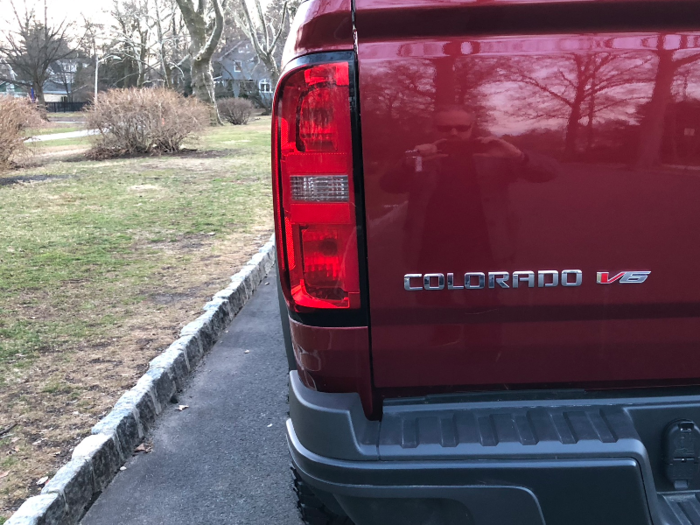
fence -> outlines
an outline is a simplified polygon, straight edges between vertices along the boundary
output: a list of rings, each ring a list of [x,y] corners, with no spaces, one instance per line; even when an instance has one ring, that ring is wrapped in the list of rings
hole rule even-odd
[[[74,112],[82,111],[88,102],[47,102],[46,107],[48,112],[57,113]]]

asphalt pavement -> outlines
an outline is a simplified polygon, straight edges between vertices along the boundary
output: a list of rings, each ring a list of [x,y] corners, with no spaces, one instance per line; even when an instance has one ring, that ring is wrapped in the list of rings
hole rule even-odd
[[[200,366],[179,398],[160,418],[151,436],[153,450],[133,457],[85,515],[81,525],[189,524],[266,525],[301,525],[294,499],[284,427],[287,411],[287,366],[279,317],[275,276],[271,272]],[[179,405],[187,405],[186,410],[178,410]]]

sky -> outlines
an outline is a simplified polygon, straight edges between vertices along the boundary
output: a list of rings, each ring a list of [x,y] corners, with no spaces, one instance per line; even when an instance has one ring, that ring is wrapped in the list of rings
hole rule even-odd
[[[83,15],[96,22],[105,22],[108,18],[107,12],[110,8],[112,4],[112,0],[47,0],[49,17],[60,21],[64,19],[74,22],[77,24],[82,23]],[[8,21],[12,16],[11,4],[10,0],[0,0],[0,26],[6,29]],[[25,2],[30,6],[34,5],[38,11],[43,9],[43,0],[12,0],[19,11],[23,11]]]

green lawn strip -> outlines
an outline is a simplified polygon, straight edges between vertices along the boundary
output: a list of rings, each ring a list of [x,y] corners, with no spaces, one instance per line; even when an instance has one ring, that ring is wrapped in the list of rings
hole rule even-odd
[[[266,117],[254,117],[258,120],[253,120],[250,124],[241,126],[226,126],[212,129],[202,140],[203,148],[209,150],[224,150],[233,148],[237,149],[239,148],[262,149],[264,154],[269,156],[270,140],[270,116]]]
[[[59,120],[68,119],[84,120],[86,115],[85,111],[79,111],[75,112],[47,112],[47,119],[51,122]]]
[[[103,161],[56,162],[37,168],[14,171],[11,176],[46,174],[56,177],[40,183],[0,187],[0,313],[0,386],[12,370],[25,368],[40,351],[60,351],[82,340],[100,336],[101,328],[115,322],[116,313],[94,298],[106,296],[117,306],[144,299],[136,291],[149,289],[151,276],[164,266],[186,263],[186,259],[174,257],[168,247],[178,243],[223,237],[231,231],[249,231],[258,216],[270,207],[268,117],[267,125],[216,128],[200,141],[201,150],[190,156],[150,157]],[[207,157],[207,151],[230,149],[225,156]],[[230,141],[236,148],[227,148]]]
[[[66,123],[66,125],[62,125],[57,123],[49,127],[45,127],[37,129],[33,129],[27,130],[26,135],[31,137],[32,136],[37,136],[53,134],[59,134],[71,132],[80,131],[85,129],[85,127],[76,123]]]
[[[86,136],[82,137],[78,137],[45,141],[38,141],[29,143],[29,147],[39,153],[44,153],[47,149],[65,146],[72,146],[81,147],[90,145],[90,138]]]

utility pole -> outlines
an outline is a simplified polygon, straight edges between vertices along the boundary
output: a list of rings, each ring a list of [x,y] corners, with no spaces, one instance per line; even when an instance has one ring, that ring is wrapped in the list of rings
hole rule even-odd
[[[94,88],[94,92],[93,105],[97,104],[98,91],[99,57],[98,58],[96,47],[95,49],[95,69]]]

